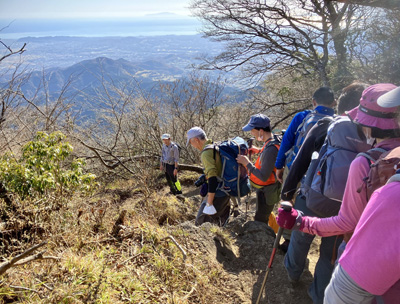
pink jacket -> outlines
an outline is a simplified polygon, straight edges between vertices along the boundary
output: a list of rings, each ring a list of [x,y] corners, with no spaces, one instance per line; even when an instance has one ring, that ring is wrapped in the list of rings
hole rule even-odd
[[[341,207],[337,216],[327,218],[307,217],[303,217],[304,226],[302,231],[311,234],[316,234],[324,237],[327,236],[339,235],[353,232],[367,203],[366,190],[364,186],[359,194],[357,191],[363,183],[363,178],[367,177],[369,170],[369,163],[365,157],[357,157],[350,165],[349,173]],[[392,149],[400,145],[400,138],[394,138],[392,139],[387,139],[377,144],[375,147],[379,147],[388,150]]]
[[[393,182],[376,190],[372,196],[360,219],[355,231],[339,261],[343,268],[358,285],[370,293],[376,295],[383,295],[384,303],[399,303],[400,299],[400,224],[399,226],[400,212],[399,198],[400,190],[400,182]]]

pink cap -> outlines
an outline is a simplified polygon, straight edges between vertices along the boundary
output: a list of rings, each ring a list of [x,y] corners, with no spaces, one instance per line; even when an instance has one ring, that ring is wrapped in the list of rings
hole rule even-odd
[[[383,83],[370,86],[363,91],[359,106],[347,112],[346,113],[352,121],[361,125],[369,127],[373,127],[378,128],[384,130],[392,130],[400,128],[398,121],[397,116],[399,112],[397,107],[384,108],[378,105],[377,101],[380,96],[396,88],[393,84]]]

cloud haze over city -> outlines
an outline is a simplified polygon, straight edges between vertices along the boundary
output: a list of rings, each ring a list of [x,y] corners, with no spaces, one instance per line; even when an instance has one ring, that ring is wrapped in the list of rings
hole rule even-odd
[[[28,36],[36,37],[51,36],[84,36],[89,37],[112,36],[140,36],[177,34],[178,35],[190,35],[197,34],[200,26],[199,21],[191,16],[188,7],[191,0],[172,0],[168,1],[160,0],[143,1],[135,0],[131,1],[123,0],[90,0],[80,1],[72,0],[68,1],[38,0],[33,1],[29,0],[0,0],[0,39],[16,39]]]
[[[72,0],[64,1],[66,0],[34,0],[0,0],[0,19],[40,19],[63,18],[107,18],[126,17],[143,16],[149,14],[168,12],[188,16],[190,13],[188,7],[191,0],[153,0],[149,1],[135,0],[86,0],[82,1]]]

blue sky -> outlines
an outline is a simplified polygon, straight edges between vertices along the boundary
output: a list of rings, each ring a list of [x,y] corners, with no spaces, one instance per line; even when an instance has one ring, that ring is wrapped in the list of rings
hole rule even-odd
[[[70,18],[109,18],[128,17],[143,16],[149,14],[155,14],[163,12],[169,12],[181,15],[190,15],[188,8],[190,0],[0,0],[0,19],[47,19]]]

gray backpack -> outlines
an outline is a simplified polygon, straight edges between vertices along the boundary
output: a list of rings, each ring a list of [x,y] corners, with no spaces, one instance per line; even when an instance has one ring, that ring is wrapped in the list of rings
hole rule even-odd
[[[328,128],[326,139],[317,157],[312,160],[308,169],[306,175],[302,188],[302,192],[306,198],[306,206],[313,212],[319,216],[326,217],[337,215],[341,205],[347,180],[350,163],[354,160],[358,153],[366,151],[370,149],[371,145],[367,144],[363,138],[361,138],[356,125],[350,121],[348,117],[337,117],[333,118]]]

